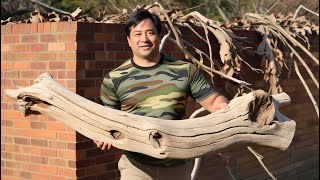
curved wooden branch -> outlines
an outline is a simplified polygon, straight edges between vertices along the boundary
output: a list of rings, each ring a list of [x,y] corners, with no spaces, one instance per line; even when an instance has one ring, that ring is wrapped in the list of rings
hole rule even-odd
[[[108,141],[118,148],[143,153],[158,158],[191,158],[198,157],[209,152],[229,147],[236,144],[251,144],[268,146],[284,150],[290,145],[295,132],[296,123],[282,115],[276,115],[277,107],[274,105],[272,96],[268,96],[264,91],[260,90],[255,91],[243,96],[231,100],[229,104],[230,108],[226,110],[221,110],[203,117],[186,119],[187,120],[166,120],[136,115],[106,107],[93,102],[82,97],[65,88],[52,79],[48,73],[44,73],[35,80],[35,84],[31,86],[14,90],[6,90],[6,95],[11,98],[15,99],[20,106],[22,112],[26,115],[36,112],[44,114],[64,123],[90,139],[101,141]],[[289,98],[283,94],[287,99]]]

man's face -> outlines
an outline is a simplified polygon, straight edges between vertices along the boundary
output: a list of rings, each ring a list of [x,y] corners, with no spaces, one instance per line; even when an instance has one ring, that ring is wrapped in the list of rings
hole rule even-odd
[[[130,34],[128,38],[127,36],[128,43],[132,50],[134,57],[146,59],[150,60],[154,58],[158,57],[159,51],[159,49],[160,39],[155,26],[152,21],[153,20],[147,19],[141,21],[137,26],[133,26],[130,32]]]

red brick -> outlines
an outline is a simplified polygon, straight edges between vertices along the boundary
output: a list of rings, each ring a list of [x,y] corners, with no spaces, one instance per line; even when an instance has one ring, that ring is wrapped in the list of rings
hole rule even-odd
[[[14,174],[14,170],[10,169],[1,168],[1,175],[4,176],[13,176]]]
[[[33,52],[35,55],[35,52],[44,51],[48,50],[47,49],[47,44],[41,43],[43,44],[32,44],[28,45],[30,46],[30,52]]]
[[[19,34],[23,34],[24,32],[24,28],[25,28],[24,24],[17,24],[18,28],[18,32]]]
[[[35,43],[39,41],[38,39],[38,35],[32,34],[33,35],[30,34],[28,35],[22,35],[21,38],[21,42],[24,43]]]
[[[75,22],[71,22],[67,21],[69,22],[64,22],[63,21],[64,25],[63,31],[66,32],[76,32],[77,30],[77,24],[79,23]]]
[[[0,113],[3,113],[3,116],[7,118],[5,119],[17,119],[21,118],[21,113],[18,111],[3,111]]]
[[[68,42],[76,42],[76,34],[74,33],[70,33],[66,34],[58,34],[58,39],[59,41]]]
[[[18,34],[19,32],[18,25],[16,24],[12,26],[12,34]]]
[[[13,127],[13,121],[11,120],[3,120],[2,118],[1,122],[1,126],[4,127]]]
[[[57,40],[57,35],[55,34],[43,34],[41,35],[40,36],[40,42],[56,42]]]
[[[42,130],[24,129],[21,129],[20,131],[20,135],[28,137],[43,138],[51,139],[55,139],[57,138],[56,136],[56,132],[52,131]]]
[[[29,146],[21,146],[22,152],[24,153],[28,153],[30,154],[42,156],[55,157],[57,156],[57,150],[52,149],[44,148]]]
[[[43,122],[31,122],[30,125],[31,128],[34,129],[47,129],[47,123]]]
[[[35,146],[44,147],[49,147],[49,143],[48,140],[38,139],[31,139],[31,145]]]
[[[3,73],[4,77],[6,77],[8,79],[14,79],[12,78],[16,79],[20,78],[20,71],[16,70],[12,70],[14,71],[4,71]]]
[[[35,69],[47,69],[47,64],[49,63],[45,62],[30,62],[30,68],[34,70]]]
[[[72,150],[76,150],[76,143],[74,142],[70,143],[67,143],[67,149]]]
[[[64,30],[64,28],[65,22],[59,22],[61,23],[57,23],[57,27],[58,25],[57,30],[59,32],[63,32]]]
[[[1,139],[2,143],[9,143],[7,144],[6,145],[6,149],[8,145],[13,144],[13,138],[11,137],[6,136],[2,136]]]
[[[64,51],[66,50],[66,46],[64,42],[51,42],[53,43],[48,43],[48,51]]]
[[[15,62],[13,63],[14,69],[18,69],[23,70],[29,69],[29,63],[24,61],[19,61],[21,62]]]
[[[21,86],[30,86],[30,81],[26,80],[13,80],[13,83],[17,84]]]
[[[95,33],[94,40],[97,42],[105,42],[112,41],[113,39],[113,34],[107,33]]]
[[[86,169],[86,175],[90,175],[99,174],[106,172],[106,168],[104,164],[101,165],[91,166],[87,168]]]
[[[1,154],[1,159],[10,159],[8,160],[13,159],[13,156],[14,154],[10,152],[6,152],[2,151]]]
[[[52,69],[50,70],[55,69],[65,69],[66,67],[66,62],[49,62],[49,69]]]
[[[59,175],[64,176],[72,177],[76,177],[76,170],[75,169],[63,168],[58,168],[58,171]]]
[[[87,48],[88,51],[104,51],[104,43],[88,43]]]
[[[51,32],[51,26],[50,28],[51,23],[49,22],[44,22],[43,24],[44,28],[44,32],[47,33],[47,32]]]
[[[26,172],[22,171],[23,172],[19,172],[19,177],[23,178],[24,179],[31,179],[32,175],[30,172]]]
[[[7,34],[6,27],[6,25],[1,25],[1,35],[3,35]]]
[[[57,22],[51,22],[51,32],[57,32],[58,24]]]
[[[44,164],[48,164],[48,157],[36,156],[31,156],[30,161],[34,163]]]
[[[37,23],[38,30],[37,28],[38,32],[37,30],[38,33],[43,33],[44,31],[44,25],[43,24],[45,23]]]
[[[42,165],[43,164],[39,165],[41,164],[29,163],[31,164],[25,164],[27,165],[23,168],[25,169],[32,172],[38,172],[50,175],[57,175],[57,171],[58,172],[56,167],[52,166]]]
[[[33,51],[32,53],[32,51],[30,52],[26,52],[20,53],[21,57],[23,57],[23,60],[30,61],[38,60],[38,54]],[[31,44],[30,44],[30,51],[31,49],[31,48],[35,48],[31,46],[33,45]]]
[[[38,55],[38,59],[41,61],[52,61],[57,60],[57,53],[55,52],[42,52],[44,53],[39,53]]]
[[[73,132],[57,132],[57,138],[58,140],[69,141],[76,141],[76,134]]]
[[[38,27],[37,23],[32,23],[31,26],[31,32],[33,33],[37,33],[38,31]]]
[[[12,34],[12,28],[13,24],[9,24],[5,25],[6,29],[5,27],[6,31],[6,34]]]
[[[66,166],[66,160],[62,159],[58,159],[52,158],[54,159],[50,158],[49,161],[49,165],[55,166],[59,166],[64,167]]]
[[[30,162],[30,155],[26,154],[19,154],[15,153],[14,156],[14,160],[18,161],[29,162]]]
[[[58,149],[65,149],[66,147],[66,142],[60,141],[49,141],[49,148]]]
[[[40,174],[42,173],[36,173],[32,172],[31,176],[33,177],[30,179],[34,179],[37,180],[35,179],[44,180],[49,180],[50,177],[50,180],[51,180],[51,176],[53,175],[48,176],[50,175]]]
[[[29,45],[27,44],[13,44],[15,45],[11,45],[12,51],[13,52],[25,52],[29,51]]]
[[[66,42],[66,50],[69,51],[73,51],[77,50],[77,42]]]
[[[17,128],[29,128],[30,127],[30,123],[28,121],[24,120],[15,120],[14,123],[14,127]]]
[[[58,52],[58,59],[61,61],[68,61],[73,60],[75,63],[76,59],[76,52]]]
[[[47,129],[50,130],[61,131],[65,130],[65,125],[63,123],[56,121],[52,122],[47,122]]]
[[[14,137],[14,141],[16,144],[29,145],[30,145],[30,139],[25,138],[21,138],[17,137],[15,139]]]
[[[3,61],[1,61],[1,70],[4,70],[13,69],[13,62]]]
[[[36,79],[38,76],[38,72],[33,70],[28,71],[28,70],[24,71],[21,71],[21,77],[25,78],[26,79]]]
[[[19,169],[20,167],[20,163],[19,163],[12,161],[6,161],[5,163],[5,167],[12,168],[14,168]]]
[[[29,23],[25,24],[24,25],[24,32],[22,33],[26,34],[30,34],[31,32],[31,24],[27,24]]]
[[[19,39],[20,41],[20,36],[18,35],[6,35],[8,36],[4,36],[3,39],[3,43],[19,43],[20,42]]]
[[[8,44],[1,44],[1,52],[9,52],[11,50],[11,46]]]
[[[76,61],[70,61],[68,62],[67,63],[67,69],[69,70],[75,70],[76,68],[76,63],[77,65]],[[70,60],[74,60],[72,59],[70,58]],[[74,76],[73,76],[71,77],[76,77]],[[74,71],[70,71],[72,72]]]

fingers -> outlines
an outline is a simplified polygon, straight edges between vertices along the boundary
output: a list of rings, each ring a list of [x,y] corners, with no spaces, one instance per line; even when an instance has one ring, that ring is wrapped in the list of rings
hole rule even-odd
[[[99,148],[103,150],[110,150],[112,146],[112,145],[113,144],[102,141],[94,141],[94,142],[98,148]]]
[[[218,110],[223,109],[229,109],[229,107],[227,103],[223,102],[224,103],[219,104],[217,108]]]

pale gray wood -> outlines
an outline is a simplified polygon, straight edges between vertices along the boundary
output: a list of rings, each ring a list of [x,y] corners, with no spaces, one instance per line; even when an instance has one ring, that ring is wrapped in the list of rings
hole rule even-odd
[[[11,98],[15,99],[20,106],[20,110],[26,115],[35,112],[39,112],[55,119],[69,126],[85,136],[93,140],[103,141],[107,141],[113,144],[116,148],[143,153],[158,158],[191,158],[198,157],[211,151],[215,151],[235,145],[245,145],[252,144],[272,147],[283,150],[287,149],[291,142],[295,132],[296,123],[280,113],[275,105],[288,104],[290,98],[287,94],[282,93],[274,97],[268,96],[263,90],[257,90],[246,95],[231,100],[229,104],[230,108],[226,110],[221,110],[203,117],[193,118],[182,120],[166,120],[136,115],[106,107],[91,101],[74,93],[56,82],[52,78],[48,73],[44,73],[37,78],[34,85],[14,90],[6,90],[6,95]]]

